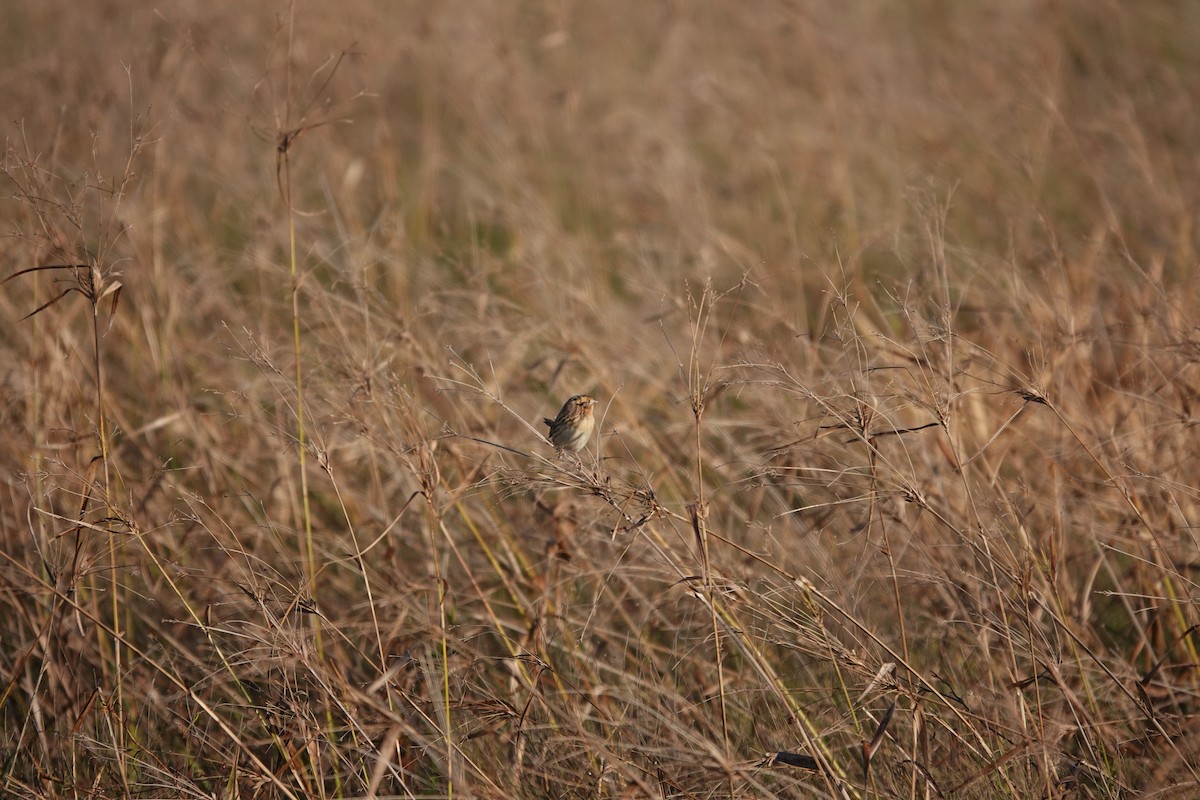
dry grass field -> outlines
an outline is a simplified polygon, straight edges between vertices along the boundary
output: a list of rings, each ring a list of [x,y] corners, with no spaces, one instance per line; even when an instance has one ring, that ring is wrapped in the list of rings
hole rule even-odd
[[[6,798],[1193,798],[1200,795],[1200,280],[1200,4],[1095,0],[651,2],[628,0],[67,3],[15,0],[0,7],[0,184],[0,490],[0,795]],[[597,433],[578,457],[554,452],[540,423],[577,392],[596,396]]]

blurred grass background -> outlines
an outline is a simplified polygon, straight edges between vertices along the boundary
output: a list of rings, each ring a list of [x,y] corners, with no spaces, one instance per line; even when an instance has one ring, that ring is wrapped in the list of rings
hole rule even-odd
[[[1197,458],[1196,210],[1200,196],[1200,5],[1184,2],[607,2],[275,3],[175,0],[154,6],[17,2],[0,7],[4,269],[0,338],[0,638],[0,785],[9,797],[1014,797],[1193,797],[1197,790]],[[580,461],[556,458],[537,422],[581,391],[598,397],[601,428]]]

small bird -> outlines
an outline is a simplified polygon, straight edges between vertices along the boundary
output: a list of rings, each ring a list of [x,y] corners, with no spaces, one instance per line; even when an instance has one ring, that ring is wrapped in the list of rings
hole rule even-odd
[[[595,427],[593,408],[596,402],[592,397],[585,395],[575,395],[568,399],[555,419],[544,418],[544,422],[549,428],[548,439],[560,451],[577,452],[583,449]]]

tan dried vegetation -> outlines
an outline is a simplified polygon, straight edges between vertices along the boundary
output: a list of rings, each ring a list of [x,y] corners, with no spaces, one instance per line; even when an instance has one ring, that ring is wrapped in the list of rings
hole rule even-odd
[[[10,3],[0,8],[4,283],[0,290],[0,639],[0,788],[5,797],[1107,798],[1196,796],[1197,712],[1198,304],[1196,208],[1200,208],[1200,13],[1193,2],[601,2],[275,3],[175,0],[156,4]],[[596,396],[596,432],[578,458],[556,455],[538,422],[578,392]]]

